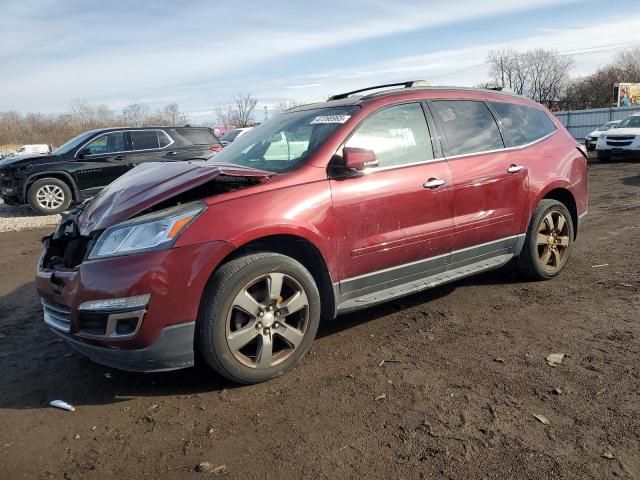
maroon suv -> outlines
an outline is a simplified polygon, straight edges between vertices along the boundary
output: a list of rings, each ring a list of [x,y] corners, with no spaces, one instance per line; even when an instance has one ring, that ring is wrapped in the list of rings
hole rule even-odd
[[[64,217],[55,232],[44,240],[44,251],[37,270],[37,287],[42,299],[45,322],[76,349],[100,363],[127,370],[158,371],[192,366],[197,351],[212,368],[233,381],[245,383],[264,381],[293,368],[309,349],[321,320],[502,266],[514,258],[521,272],[531,279],[552,279],[566,266],[580,222],[587,210],[586,156],[571,136],[545,108],[521,96],[501,92],[456,88],[427,88],[409,82],[401,88],[360,95],[369,89],[332,96],[328,101],[291,109],[248,132],[207,162],[153,163],[140,165]]]

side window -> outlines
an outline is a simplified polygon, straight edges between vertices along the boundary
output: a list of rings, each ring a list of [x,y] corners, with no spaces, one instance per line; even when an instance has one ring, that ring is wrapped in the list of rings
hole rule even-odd
[[[493,116],[485,104],[480,101],[454,100],[438,100],[431,103],[436,119],[443,128],[448,148],[448,156],[461,155],[505,148],[500,132]]]
[[[159,148],[159,144],[158,137],[156,130],[140,130],[136,131],[130,131],[129,133],[131,140],[132,146],[132,150],[142,150],[155,149]]]
[[[551,133],[556,130],[556,126],[544,111],[526,106],[500,102],[491,102],[491,104],[498,114],[501,119],[504,126],[509,133],[516,146],[524,145],[535,141]]]
[[[378,159],[379,167],[385,167],[396,166],[425,161],[433,159],[433,149],[425,116],[420,103],[411,103],[386,108],[374,114],[363,122],[344,146],[369,149],[374,151]]]
[[[158,130],[157,132],[159,144],[160,148],[163,148],[171,144],[172,140],[171,139],[166,132],[162,131],[163,130]]]
[[[122,152],[125,150],[124,143],[124,136],[123,132],[113,132],[101,136],[91,142],[84,148],[89,149],[91,155],[95,155],[113,153]]]

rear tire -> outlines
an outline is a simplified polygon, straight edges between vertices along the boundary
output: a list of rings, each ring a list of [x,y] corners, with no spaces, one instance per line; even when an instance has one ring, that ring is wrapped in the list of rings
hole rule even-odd
[[[72,201],[72,195],[71,190],[65,182],[56,178],[44,178],[36,181],[30,186],[27,195],[27,200],[31,208],[37,213],[43,215],[52,215],[61,213],[68,209]]]
[[[517,262],[519,272],[529,279],[538,280],[548,280],[558,275],[565,268],[573,246],[574,234],[574,227],[571,215],[565,205],[558,201],[551,199],[544,199],[538,205],[534,211],[528,228],[524,245]]]
[[[311,346],[318,328],[321,310],[319,293],[313,277],[305,267],[294,259],[280,254],[266,252],[242,256],[221,266],[212,277],[203,295],[200,314],[197,322],[196,345],[206,363],[223,376],[237,383],[249,384],[265,381],[280,375],[297,366]]]

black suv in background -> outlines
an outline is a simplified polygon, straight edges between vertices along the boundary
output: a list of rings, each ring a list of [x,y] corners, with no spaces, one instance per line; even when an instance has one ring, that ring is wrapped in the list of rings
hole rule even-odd
[[[211,129],[196,127],[154,127],[128,128],[93,129],[76,136],[47,155],[17,156],[0,161],[0,195],[6,204],[17,205],[28,203],[32,209],[41,214],[55,214],[65,211],[71,204],[80,202],[97,194],[101,189],[138,164],[153,161],[205,160],[222,149],[222,145]]]

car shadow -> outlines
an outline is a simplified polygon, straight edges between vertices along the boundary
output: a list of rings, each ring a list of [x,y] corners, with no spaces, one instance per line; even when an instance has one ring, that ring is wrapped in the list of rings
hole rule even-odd
[[[623,178],[622,181],[623,184],[629,186],[640,186],[640,175],[635,175],[637,176],[631,176]]]
[[[159,397],[169,395],[185,395],[209,392],[217,392],[240,387],[214,372],[199,360],[194,367],[176,371],[157,373],[138,373],[122,371],[100,365],[77,353],[61,339],[56,337],[41,320],[41,309],[33,281],[0,298],[0,369],[3,373],[3,380],[0,384],[0,408],[21,409],[37,409],[46,407],[51,400],[62,399],[74,405],[98,405],[124,402],[136,397]],[[509,270],[504,268],[387,302],[370,308],[339,316],[336,320],[322,323],[318,333],[320,339],[371,321],[421,305],[428,309],[429,302],[447,296],[460,287],[468,285],[490,285],[517,282],[517,278]]]

